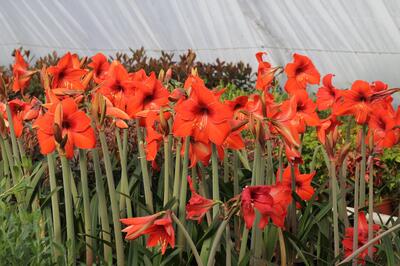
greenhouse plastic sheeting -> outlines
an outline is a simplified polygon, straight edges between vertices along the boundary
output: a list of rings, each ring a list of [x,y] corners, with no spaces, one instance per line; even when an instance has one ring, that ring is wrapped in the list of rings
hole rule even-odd
[[[198,60],[213,61],[218,57],[227,61],[245,61],[256,67],[255,52],[262,50],[268,52],[268,58],[274,65],[282,65],[291,60],[291,55],[296,52],[310,56],[322,74],[330,72],[336,74],[334,82],[343,87],[349,86],[354,79],[364,79],[370,81],[380,79],[392,86],[400,86],[399,74],[400,70],[400,0],[334,0],[330,1],[316,0],[205,0],[158,0],[142,1],[122,0],[118,1],[100,0],[93,1],[87,0],[50,1],[40,0],[2,0],[0,7],[0,64],[8,64],[12,62],[11,51],[20,46],[31,50],[36,57],[46,54],[53,50],[62,53],[66,51],[76,52],[82,55],[91,55],[97,52],[112,54],[118,51],[126,51],[144,46],[149,55],[156,55],[162,50],[180,54],[191,48],[198,53]]]

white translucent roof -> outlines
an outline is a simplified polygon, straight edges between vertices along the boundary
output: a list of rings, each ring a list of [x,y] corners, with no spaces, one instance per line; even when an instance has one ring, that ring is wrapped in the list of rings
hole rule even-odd
[[[0,65],[8,64],[12,62],[11,51],[15,48],[21,46],[32,51],[34,55],[39,56],[55,50],[61,53],[68,51],[76,52],[82,55],[91,55],[100,51],[110,55],[120,51],[144,47],[149,55],[156,55],[162,50],[173,52],[178,55],[190,48],[197,52],[199,60],[213,61],[218,57],[226,61],[245,61],[256,67],[255,52],[262,50],[268,52],[270,61],[277,65],[283,65],[291,60],[291,54],[296,52],[310,56],[322,74],[331,73],[337,74],[333,83],[343,87],[348,86],[354,79],[364,79],[370,81],[383,80],[393,87],[400,86],[399,74],[400,70],[400,0],[336,0],[332,1],[316,0],[178,0],[121,0],[117,1],[101,0],[70,0],[60,1],[30,0],[1,1],[0,14]]]

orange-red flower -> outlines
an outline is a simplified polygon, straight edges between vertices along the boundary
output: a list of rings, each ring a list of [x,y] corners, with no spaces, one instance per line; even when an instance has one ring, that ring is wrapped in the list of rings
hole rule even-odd
[[[291,97],[293,97],[296,105],[296,112],[294,118],[291,123],[296,126],[298,133],[304,133],[306,129],[306,126],[318,126],[320,122],[319,118],[316,112],[316,105],[308,96],[306,90],[299,90],[292,93]],[[281,110],[284,112],[288,112],[292,108],[290,100],[283,102]]]
[[[230,108],[226,105],[221,103],[216,95],[205,87],[201,82],[194,82],[191,87],[191,93],[189,98],[177,104],[175,108],[176,114],[175,120],[173,126],[173,132],[175,136],[185,137],[188,136],[193,136],[195,140],[201,141],[206,144],[210,141],[221,146],[231,131],[231,127],[229,121],[232,117],[233,114]]]
[[[149,77],[142,81],[136,82],[135,83],[136,88],[134,97],[131,98],[127,106],[127,112],[132,118],[136,117],[139,112],[143,111],[147,111],[160,110],[160,107],[164,107],[168,105],[169,101],[168,99],[169,95],[168,91],[157,78],[154,72],[152,72]]]
[[[270,186],[263,185],[261,186],[248,186],[244,188],[241,194],[241,212],[245,221],[246,226],[249,230],[253,225],[255,218],[255,208],[260,213],[261,217],[258,227],[262,229],[268,224],[270,218],[275,225],[279,227],[284,227],[284,222],[287,212],[288,206],[292,200],[290,190],[290,188],[283,184],[277,183],[276,185]]]
[[[265,52],[258,52],[256,55],[257,60],[259,65],[258,66],[257,80],[256,83],[255,88],[261,90],[268,90],[271,86],[274,79],[274,75],[277,69],[278,68],[272,68],[270,63],[267,63],[269,62],[263,60],[263,55],[267,55],[266,54]]]
[[[285,71],[287,75],[288,79],[285,85],[285,90],[290,94],[296,91],[306,89],[307,84],[319,84],[320,80],[320,74],[316,68],[311,60],[306,56],[300,55],[295,53],[293,56],[294,62],[286,64]]]
[[[10,100],[9,104],[12,116],[15,134],[18,139],[21,135],[22,135],[24,126],[23,122],[26,120],[31,120],[36,118],[39,114],[39,110],[33,105],[29,103],[22,101],[18,99],[15,99],[11,101]],[[34,105],[37,100],[35,99],[31,101]],[[3,117],[6,117],[5,113]]]
[[[319,110],[326,110],[333,107],[340,97],[338,89],[332,85],[332,79],[334,75],[332,74],[326,74],[322,80],[323,86],[319,88],[317,94],[316,92],[317,99],[316,103]]]
[[[358,241],[357,248],[367,243],[368,241],[368,225],[365,214],[361,211],[358,216]],[[346,228],[345,231],[345,236],[342,242],[345,252],[345,256],[347,257],[351,255],[353,251],[353,244],[354,228],[350,227],[352,228]],[[361,262],[364,266],[365,262],[365,259],[368,255],[368,249],[366,249],[358,255],[359,262]],[[379,225],[374,224],[373,227],[373,231],[374,235],[380,228]],[[376,253],[377,249],[376,247],[372,247],[372,253]]]
[[[255,208],[259,211],[261,215],[266,214],[271,212],[273,208],[273,204],[274,200],[270,193],[271,187],[265,186],[246,186],[243,190],[241,194],[241,211],[247,228],[250,229],[253,225],[255,218]],[[259,227],[263,228],[267,222],[260,222]]]
[[[352,85],[350,90],[341,91],[340,93],[343,97],[342,102],[337,106],[336,111],[336,115],[354,115],[355,119],[358,124],[365,124],[368,120],[370,115],[373,92],[369,83],[361,80],[356,80]]]
[[[94,73],[93,76],[94,81],[99,84],[100,83],[106,78],[107,72],[110,66],[110,64],[107,59],[105,55],[101,53],[98,53],[91,58],[92,62],[87,65],[92,68]]]
[[[83,111],[79,110],[75,101],[71,98],[67,98],[53,105],[49,111],[35,121],[34,126],[37,130],[37,134],[40,147],[42,154],[47,154],[53,152],[58,145],[68,158],[72,158],[73,156],[74,146],[83,149],[89,149],[95,147],[96,140],[93,128],[91,126],[91,122],[88,116]]]
[[[296,191],[295,191],[301,199],[306,201],[311,199],[314,193],[314,189],[311,184],[311,182],[315,174],[315,172],[308,174],[300,174],[300,172],[298,166],[296,166],[298,165],[294,166],[294,172],[296,187]],[[291,187],[292,181],[291,167],[289,165],[284,171],[282,175],[282,184],[287,185],[285,186]],[[279,177],[279,172],[278,170],[277,177]]]
[[[193,183],[190,177],[188,175],[187,179],[192,195],[186,206],[186,219],[193,220],[197,220],[199,224],[200,223],[205,214],[217,203],[213,200],[209,199],[207,199],[197,193],[193,186]]]
[[[15,50],[15,62],[12,67],[13,71],[13,84],[12,88],[14,92],[18,92],[19,90],[23,94],[25,88],[29,87],[30,80],[33,73],[33,71],[29,71],[28,68],[28,64],[24,59],[19,50]]]
[[[175,245],[175,235],[170,211],[160,212],[149,216],[132,218],[120,219],[121,223],[122,223],[128,226],[122,231],[127,233],[125,237],[126,240],[133,240],[143,235],[148,235],[147,243],[147,247],[154,247],[161,244],[161,253],[164,254],[169,244],[173,249]]]
[[[68,52],[59,60],[56,66],[48,67],[47,71],[52,77],[52,89],[59,88],[63,88],[83,90],[85,86],[81,82],[81,80],[88,70],[80,69],[79,66],[79,61],[77,57]]]
[[[394,110],[390,109],[386,109],[376,108],[371,114],[369,122],[369,134],[373,134],[374,144],[379,148],[387,148],[391,147],[396,144],[399,140],[399,133],[397,128],[395,128],[397,124],[395,119],[395,115]]]
[[[324,145],[326,144],[327,136],[328,135],[332,133],[332,138],[333,142],[336,142],[339,133],[338,130],[338,126],[342,124],[341,123],[334,115],[332,115],[327,118],[321,121],[320,125],[317,126],[317,136],[320,142]]]
[[[134,84],[130,76],[124,66],[117,61],[113,61],[108,69],[107,74],[99,90],[99,92],[108,98],[112,103],[116,107],[126,112],[127,105],[131,98],[135,93]]]

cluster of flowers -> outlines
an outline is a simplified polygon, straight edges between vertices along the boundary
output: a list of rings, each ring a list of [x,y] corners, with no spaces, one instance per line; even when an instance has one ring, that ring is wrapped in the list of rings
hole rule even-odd
[[[11,85],[14,92],[20,92],[23,98],[9,101],[15,133],[18,138],[23,134],[26,121],[31,121],[36,131],[42,154],[48,154],[57,150],[68,158],[74,157],[74,148],[87,149],[94,148],[96,144],[96,130],[103,130],[107,119],[120,128],[128,128],[132,119],[146,130],[146,158],[154,164],[161,142],[171,133],[179,142],[190,136],[190,165],[194,166],[198,162],[208,165],[212,152],[212,144],[216,147],[221,160],[225,149],[239,150],[245,147],[242,131],[252,132],[256,142],[263,144],[267,139],[283,147],[290,165],[283,172],[276,175],[276,183],[272,185],[246,186],[237,198],[247,229],[254,225],[256,208],[261,216],[258,226],[263,229],[270,220],[278,227],[283,227],[288,207],[292,200],[292,178],[295,177],[295,191],[302,200],[309,200],[314,192],[311,181],[315,173],[301,175],[298,166],[302,162],[300,148],[300,135],[305,132],[307,126],[316,128],[319,140],[325,146],[329,156],[338,160],[343,157],[344,150],[334,151],[340,123],[338,116],[352,115],[360,126],[367,123],[377,149],[394,146],[400,139],[400,111],[393,108],[391,94],[396,91],[380,81],[370,83],[360,80],[355,81],[349,90],[340,90],[332,84],[333,74],[324,76],[314,102],[306,91],[307,86],[320,84],[320,74],[308,57],[294,53],[293,61],[284,67],[273,67],[264,59],[265,53],[256,53],[259,64],[256,86],[257,92],[248,96],[240,96],[233,100],[220,100],[224,90],[209,90],[194,69],[182,88],[176,88],[171,92],[162,84],[171,78],[171,72],[167,71],[158,77],[153,73],[148,75],[142,70],[130,74],[119,61],[109,62],[103,54],[97,54],[90,59],[84,58],[80,60],[77,55],[68,53],[63,56],[56,65],[37,70],[31,70],[20,53],[16,51]],[[127,239],[134,239],[142,235],[149,235],[148,246],[162,245],[163,254],[168,244],[174,247],[175,239],[170,210],[144,217],[121,219],[122,223],[129,225],[124,230]],[[196,193],[189,179],[192,196],[187,205],[187,219],[201,220],[204,215],[218,201],[207,199]],[[29,85],[31,76],[39,72],[45,95],[45,102],[25,96],[24,91]],[[269,90],[273,87],[280,72],[284,72],[288,78],[284,88],[288,95],[288,99],[277,103]],[[2,117],[2,134],[6,134],[8,125],[5,104],[1,103],[0,110]],[[331,110],[329,117],[320,120],[316,110]]]

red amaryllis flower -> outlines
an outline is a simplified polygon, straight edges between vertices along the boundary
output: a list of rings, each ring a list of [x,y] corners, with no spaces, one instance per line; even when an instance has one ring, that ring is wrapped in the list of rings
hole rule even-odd
[[[387,109],[375,108],[371,115],[369,122],[369,135],[373,133],[374,144],[379,148],[387,148],[391,147],[396,144],[399,140],[398,129],[395,128],[397,124],[396,125],[395,114],[392,109]]]
[[[373,93],[369,83],[361,80],[356,80],[352,85],[350,90],[341,91],[340,93],[343,97],[342,102],[337,106],[336,111],[336,115],[354,115],[355,119],[358,124],[364,124],[368,121],[371,110],[371,105]]]
[[[13,86],[12,88],[14,92],[18,92],[19,90],[23,94],[25,88],[29,86],[29,84],[31,77],[34,72],[28,70],[28,64],[24,59],[19,50],[15,50],[15,62],[12,67],[13,73]]]
[[[255,88],[261,90],[268,90],[271,86],[274,79],[274,75],[277,69],[278,68],[272,68],[270,63],[267,63],[269,62],[263,60],[263,55],[264,55],[268,54],[264,52],[258,52],[256,55],[257,60],[259,65],[258,66],[257,80],[256,83]]]
[[[339,95],[338,89],[332,85],[332,79],[334,75],[332,74],[326,74],[322,80],[323,86],[319,88],[317,93],[316,94],[317,98],[316,102],[319,110],[326,110],[330,108],[338,101]]]
[[[308,174],[300,174],[300,172],[298,166],[296,166],[298,165],[294,166],[294,171],[296,187],[296,194],[298,194],[301,199],[306,201],[311,199],[314,193],[314,189],[311,185],[311,182],[315,174],[315,172]],[[287,185],[285,186],[291,187],[292,181],[291,168],[289,165],[284,171],[282,175],[282,184]],[[277,178],[278,179],[280,174],[278,169]]]
[[[15,134],[18,139],[21,135],[22,135],[24,126],[23,123],[26,120],[31,120],[35,118],[39,115],[39,110],[32,107],[35,107],[30,104],[31,103],[27,103],[18,99],[15,99],[11,101],[10,100],[9,104],[12,116]],[[6,115],[3,116],[6,117]]]
[[[263,229],[268,222],[268,217],[264,215],[272,212],[273,208],[273,204],[274,202],[273,198],[270,194],[271,188],[267,186],[246,186],[243,190],[241,194],[241,211],[247,228],[250,229],[253,225],[255,218],[255,208],[259,211],[262,217],[258,226]],[[266,219],[266,221],[262,220]]]
[[[358,216],[358,243],[357,248],[361,246],[362,246],[368,242],[368,223],[366,219],[364,212],[360,212]],[[345,256],[347,257],[351,255],[353,251],[353,244],[354,228],[346,228],[345,231],[345,236],[342,242],[345,252]],[[358,255],[359,262],[361,262],[364,266],[366,256],[368,256],[368,249],[366,249]],[[374,234],[380,229],[379,225],[374,224],[373,226],[373,230]],[[376,253],[377,249],[376,247],[373,247],[372,250],[373,253]]]
[[[67,98],[53,105],[49,111],[35,121],[34,126],[37,130],[37,134],[40,147],[42,154],[47,154],[52,152],[56,149],[56,144],[64,151],[67,158],[69,159],[73,157],[74,146],[83,149],[89,149],[95,147],[96,140],[93,128],[92,129],[90,119],[83,111],[79,110],[75,101],[71,98]]]
[[[149,216],[132,218],[120,219],[121,223],[122,223],[128,226],[121,231],[127,233],[125,237],[126,240],[133,240],[143,235],[148,235],[147,247],[153,247],[161,244],[161,253],[164,254],[169,244],[173,249],[175,245],[175,235],[170,211],[165,212],[160,212]]]
[[[264,228],[268,222],[268,217],[270,217],[273,223],[277,226],[283,228],[285,219],[287,214],[287,210],[290,203],[292,202],[291,189],[287,186],[280,183],[275,184],[277,185],[270,186],[270,195],[273,199],[273,207],[270,211],[263,215],[263,217],[260,221],[260,228]]]
[[[135,82],[136,89],[135,94],[131,99],[127,106],[127,112],[132,118],[136,117],[139,112],[144,111],[148,111],[157,110],[168,105],[169,101],[168,99],[169,95],[168,91],[157,78],[154,72],[152,72],[149,77],[144,80],[140,82]]]
[[[211,145],[211,142],[205,143],[201,141],[197,141],[191,138],[190,141],[189,151],[190,163],[190,167],[194,167],[199,162],[201,162],[206,167],[209,163],[212,152]],[[184,152],[184,145],[182,145],[181,153],[183,156]]]
[[[71,55],[69,52],[63,56],[58,62],[56,66],[48,67],[47,72],[53,77],[52,82],[52,88],[61,88],[78,89],[83,90],[84,88],[83,83],[82,85],[81,80],[88,70],[80,69],[79,66],[79,61],[76,56]]]
[[[307,84],[319,84],[320,80],[320,74],[310,59],[306,56],[300,55],[295,53],[293,56],[295,62],[287,64],[285,68],[285,72],[287,75],[288,79],[285,85],[285,90],[290,94],[298,90],[306,89]]]
[[[201,84],[201,82],[197,82],[192,84],[190,97],[175,106],[176,115],[173,127],[173,132],[175,136],[185,137],[188,136],[193,136],[197,140],[207,144],[210,141],[218,145],[222,145],[231,130],[229,122],[233,114],[230,108],[226,105],[221,103],[216,95]]]
[[[327,118],[321,121],[320,125],[318,126],[317,127],[317,136],[320,142],[325,145],[326,143],[327,136],[331,133],[333,134],[332,139],[335,143],[337,139],[339,134],[338,130],[338,126],[342,124],[341,123],[334,115],[332,115]]]
[[[98,53],[91,58],[92,62],[88,64],[88,67],[91,67],[93,70],[93,78],[95,82],[99,84],[100,83],[106,78],[107,72],[110,66],[110,64],[107,59],[105,55],[101,53]]]
[[[131,98],[135,94],[134,84],[130,76],[124,66],[117,61],[113,61],[108,69],[107,74],[99,90],[99,92],[105,96],[117,107],[126,112],[127,105]]]
[[[193,186],[193,183],[190,177],[188,175],[187,179],[192,195],[187,205],[186,206],[186,219],[195,220],[197,220],[199,224],[200,223],[205,214],[216,204],[216,201],[208,199],[205,198],[197,193]]]
[[[294,92],[291,96],[295,99],[296,108],[296,112],[293,121],[292,119],[292,124],[296,126],[298,133],[304,133],[306,129],[306,126],[315,126],[319,125],[320,121],[318,116],[316,112],[316,105],[308,96],[306,90],[299,90]],[[285,101],[282,105],[281,110],[284,112],[288,112],[292,107],[290,101]]]

